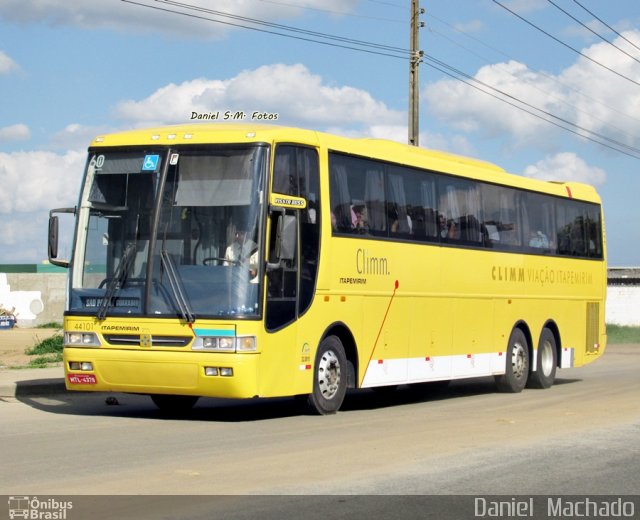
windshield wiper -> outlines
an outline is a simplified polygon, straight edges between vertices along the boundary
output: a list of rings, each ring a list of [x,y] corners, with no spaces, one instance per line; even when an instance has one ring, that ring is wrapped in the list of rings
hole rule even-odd
[[[136,247],[136,243],[130,243],[126,248],[112,278],[107,286],[105,294],[102,299],[97,314],[97,318],[101,320],[105,319],[108,309],[113,305],[113,298],[116,293],[116,291],[120,289],[125,281],[133,262],[135,255]]]
[[[166,272],[169,283],[179,310],[184,320],[188,323],[193,323],[195,318],[191,310],[182,290],[180,280],[171,257],[165,249],[161,249],[161,263]]]

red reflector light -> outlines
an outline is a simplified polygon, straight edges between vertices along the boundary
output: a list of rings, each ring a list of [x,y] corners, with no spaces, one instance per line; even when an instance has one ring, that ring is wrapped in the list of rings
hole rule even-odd
[[[70,384],[97,384],[97,379],[95,375],[91,374],[67,374],[67,378]]]

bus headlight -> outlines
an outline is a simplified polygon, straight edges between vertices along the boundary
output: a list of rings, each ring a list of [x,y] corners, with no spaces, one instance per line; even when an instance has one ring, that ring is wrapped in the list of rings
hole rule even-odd
[[[204,375],[210,377],[220,376],[223,377],[233,377],[234,373],[233,368],[229,367],[204,367]]]
[[[233,352],[235,349],[235,338],[231,337],[221,337],[219,338],[218,339],[218,350],[223,351],[229,351]]]
[[[192,347],[192,350],[201,350],[221,352],[253,352],[257,351],[257,344],[255,336],[238,336],[236,337],[223,336],[219,337],[197,337]]]
[[[64,332],[64,344],[70,346],[100,346],[100,343],[96,333],[90,332]]]
[[[253,336],[245,336],[243,337],[236,337],[236,350],[239,352],[255,352],[257,349],[256,342],[256,338]]]
[[[69,364],[69,369],[73,371],[93,371],[93,366],[92,362],[76,362],[70,361]]]

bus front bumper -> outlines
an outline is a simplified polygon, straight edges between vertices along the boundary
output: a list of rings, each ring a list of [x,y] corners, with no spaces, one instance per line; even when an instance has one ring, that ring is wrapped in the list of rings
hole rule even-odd
[[[147,394],[168,394],[201,396],[225,398],[249,398],[258,396],[258,368],[259,354],[253,353],[234,354],[230,353],[195,352],[149,351],[96,348],[77,348],[65,347],[64,352],[65,382],[67,390],[84,391],[120,392]]]

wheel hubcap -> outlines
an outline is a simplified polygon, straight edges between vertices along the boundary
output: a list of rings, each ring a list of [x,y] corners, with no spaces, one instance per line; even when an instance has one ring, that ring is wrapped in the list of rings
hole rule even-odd
[[[540,368],[545,376],[549,376],[551,374],[553,367],[553,356],[552,347],[549,341],[545,341],[541,347],[540,360]]]
[[[527,369],[526,364],[526,354],[525,347],[519,343],[514,343],[512,351],[512,364],[513,374],[516,378],[520,379],[524,376]]]
[[[336,355],[333,351],[327,351],[322,357],[318,366],[318,384],[320,392],[325,399],[332,399],[338,391],[341,377],[341,370],[339,361]]]

